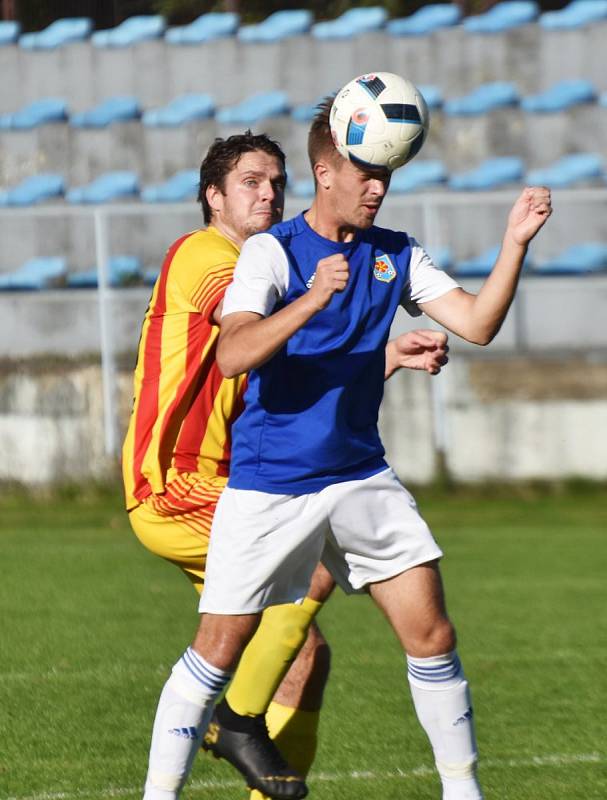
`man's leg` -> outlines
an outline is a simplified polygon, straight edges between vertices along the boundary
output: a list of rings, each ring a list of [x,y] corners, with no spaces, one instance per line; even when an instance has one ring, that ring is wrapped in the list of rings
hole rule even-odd
[[[160,696],[153,730],[148,772],[143,800],[177,800],[187,778],[212,714],[215,702],[227,683],[248,640],[254,632],[259,620],[258,614],[228,616],[203,613],[194,642],[175,665]]]
[[[476,778],[477,753],[469,689],[455,648],[456,642],[455,632],[446,612],[441,579],[437,563],[433,562],[410,569],[391,579],[370,585],[369,589],[374,600],[388,618],[407,655],[409,685],[418,717],[430,741],[443,787],[443,800],[482,800],[482,793]]]
[[[313,622],[314,617],[334,588],[334,582],[329,572],[320,563],[314,573],[308,594],[302,604],[285,604],[265,609],[260,625],[240,660],[237,671],[214,720],[217,726],[213,740],[208,743],[208,749],[234,763],[233,753],[238,747],[237,737],[232,737],[230,722],[242,728],[247,721],[237,717],[254,718],[265,714],[268,732],[289,764],[305,777],[310,767],[316,750],[318,724],[323,692],[328,676],[330,664],[330,652],[326,642]],[[261,793],[253,791],[252,798],[262,798]]]

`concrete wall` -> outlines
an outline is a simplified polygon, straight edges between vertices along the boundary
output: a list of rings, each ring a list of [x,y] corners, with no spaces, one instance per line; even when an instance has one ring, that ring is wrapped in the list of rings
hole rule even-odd
[[[402,371],[388,382],[379,422],[389,461],[407,483],[425,483],[437,476],[437,425],[447,433],[444,448],[445,463],[454,479],[461,481],[552,479],[579,477],[600,480],[607,479],[607,360],[519,359],[513,362],[494,357],[480,360],[458,355],[441,375],[434,379],[422,373]],[[114,474],[117,461],[104,455],[103,415],[100,370],[97,365],[81,366],[64,361],[55,364],[23,363],[17,367],[4,363],[0,372],[0,481],[18,481],[32,485],[55,481],[98,479]],[[132,393],[131,371],[125,370],[119,373],[120,434],[127,425]],[[442,409],[440,419],[436,414],[436,407]]]

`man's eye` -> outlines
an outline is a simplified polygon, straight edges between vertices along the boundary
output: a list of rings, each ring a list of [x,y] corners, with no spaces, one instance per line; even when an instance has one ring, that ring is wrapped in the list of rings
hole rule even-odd
[[[257,181],[254,179],[249,179],[245,180],[245,185],[248,186],[255,186],[257,185]]]

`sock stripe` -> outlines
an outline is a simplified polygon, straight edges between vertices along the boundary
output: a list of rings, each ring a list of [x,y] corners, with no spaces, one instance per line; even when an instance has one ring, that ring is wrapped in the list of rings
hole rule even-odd
[[[457,677],[461,670],[461,663],[457,655],[447,662],[437,664],[433,659],[431,663],[426,664],[420,663],[420,660],[413,662],[408,658],[408,672],[410,676],[418,680],[436,683],[450,681]]]
[[[222,690],[230,678],[230,674],[214,668],[203,659],[190,647],[186,651],[181,659],[185,666],[195,679],[209,689],[218,692]]]

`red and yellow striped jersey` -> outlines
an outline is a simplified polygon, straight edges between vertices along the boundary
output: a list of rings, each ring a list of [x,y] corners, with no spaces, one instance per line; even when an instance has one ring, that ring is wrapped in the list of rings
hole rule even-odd
[[[231,281],[239,249],[212,227],[185,235],[169,247],[143,323],[134,380],[134,405],[123,449],[123,472],[127,509],[135,507],[151,494],[162,494],[168,481],[179,472],[196,472],[208,477],[220,490],[225,484],[229,469],[232,423],[242,410],[246,376],[225,379],[216,364],[215,355],[219,328],[213,324],[212,314]]]

